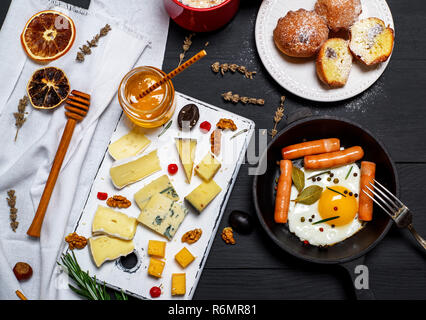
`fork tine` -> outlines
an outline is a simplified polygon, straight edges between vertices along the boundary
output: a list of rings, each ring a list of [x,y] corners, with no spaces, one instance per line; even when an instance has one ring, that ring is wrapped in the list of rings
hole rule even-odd
[[[400,207],[382,191],[373,184],[370,181],[369,185],[373,187],[375,191],[382,195],[385,199],[385,200],[382,199],[381,200],[385,202],[386,199],[389,205],[393,205],[393,210],[398,210]]]
[[[392,219],[394,218],[392,213],[391,213],[386,209],[374,198],[363,189],[362,188],[362,192],[363,192],[371,199],[381,208],[382,208],[385,213],[389,215]]]
[[[383,190],[395,200],[397,201],[400,206],[401,206],[405,205],[392,193],[385,187],[376,180],[374,178],[373,180],[375,183],[376,184],[381,187],[382,191]]]
[[[386,206],[392,214],[393,216],[393,212],[396,210],[390,206],[380,195],[375,192],[369,187],[366,184],[365,188],[367,188],[374,196],[374,197],[373,201],[378,202],[377,198],[381,200],[382,204]]]

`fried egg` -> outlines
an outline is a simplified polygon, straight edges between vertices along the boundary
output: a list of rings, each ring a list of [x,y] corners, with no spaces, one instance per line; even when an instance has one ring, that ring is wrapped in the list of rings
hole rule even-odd
[[[350,237],[362,229],[363,223],[358,220],[358,198],[360,190],[360,169],[355,163],[337,168],[321,171],[312,171],[301,168],[305,176],[305,188],[314,185],[322,187],[323,191],[319,200],[312,205],[308,205],[291,201],[288,216],[288,223],[290,231],[300,238],[301,241],[308,241],[311,245],[318,246],[326,246],[335,244],[344,240]],[[298,191],[293,184],[291,192],[291,200],[295,200],[298,195]],[[325,219],[331,219],[324,222],[319,222]]]

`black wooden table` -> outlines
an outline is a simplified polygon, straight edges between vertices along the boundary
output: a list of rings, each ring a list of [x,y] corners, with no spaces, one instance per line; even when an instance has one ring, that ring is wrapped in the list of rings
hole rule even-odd
[[[318,103],[302,99],[281,88],[268,74],[262,64],[256,50],[254,31],[257,13],[261,0],[242,0],[241,8],[235,18],[225,28],[213,33],[196,35],[187,57],[202,49],[208,40],[208,56],[175,79],[174,84],[178,91],[254,120],[258,129],[271,129],[273,125],[272,119],[281,95],[286,95],[286,115],[292,115],[303,107],[309,109],[313,114],[338,116],[352,120],[367,128],[384,143],[397,165],[401,186],[401,198],[414,212],[415,226],[422,235],[426,236],[426,44],[424,33],[426,26],[426,2],[422,0],[388,0],[395,22],[396,36],[395,50],[389,65],[382,77],[369,89],[355,98],[337,103]],[[237,245],[226,245],[217,234],[195,294],[194,299],[352,299],[354,295],[349,276],[341,267],[310,264],[299,260],[283,252],[268,238],[258,225],[256,230],[248,236],[236,235]],[[408,233],[394,227],[385,238],[366,258],[370,276],[370,285],[378,299],[426,299],[426,255],[421,251]],[[243,165],[230,198],[219,230],[228,225],[229,212],[237,209],[245,211],[255,216],[251,190],[253,177],[248,175],[248,165]],[[177,66],[184,38],[189,34],[171,21],[163,69],[169,71]],[[249,80],[237,75],[226,74],[223,78],[210,72],[210,65],[216,61],[235,63],[257,71],[255,80]],[[221,97],[221,93],[232,90],[243,95],[266,98],[266,103],[264,107],[226,104]],[[0,2],[0,22],[4,20],[10,0]],[[68,0],[67,2],[86,7],[90,0]],[[285,126],[284,120],[278,129]]]

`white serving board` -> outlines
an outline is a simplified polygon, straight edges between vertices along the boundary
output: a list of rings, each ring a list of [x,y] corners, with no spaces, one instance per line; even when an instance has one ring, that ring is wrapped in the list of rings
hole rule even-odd
[[[177,103],[171,127],[158,139],[158,135],[164,128],[145,129],[145,134],[152,142],[143,153],[143,155],[157,148],[162,170],[138,182],[119,190],[113,186],[109,173],[113,160],[107,150],[93,184],[85,206],[75,229],[78,234],[87,238],[91,237],[91,227],[93,218],[98,205],[106,205],[106,201],[97,200],[97,192],[107,192],[109,196],[116,195],[123,195],[133,202],[128,209],[115,209],[133,217],[138,217],[140,210],[134,200],[133,195],[144,186],[162,175],[167,174],[167,166],[172,163],[178,164],[179,170],[175,175],[169,177],[180,198],[179,202],[190,210],[171,242],[139,223],[134,239],[135,252],[139,259],[138,265],[131,270],[126,270],[120,265],[119,260],[106,262],[98,269],[91,258],[89,245],[82,250],[73,250],[82,269],[87,271],[101,282],[112,288],[122,290],[128,294],[139,298],[150,299],[149,289],[154,286],[161,286],[162,294],[158,299],[191,299],[193,295],[215,236],[241,164],[244,159],[246,149],[255,128],[254,122],[250,120],[181,94],[176,93]],[[222,188],[222,192],[211,202],[203,212],[199,214],[188,204],[184,202],[184,197],[203,181],[197,176],[193,176],[190,185],[186,181],[185,174],[175,146],[175,137],[189,137],[198,139],[195,160],[196,165],[210,149],[210,135],[220,118],[228,118],[233,120],[238,128],[235,132],[229,130],[223,131],[221,152],[218,158],[222,162],[222,166],[214,178],[217,184]],[[147,253],[148,240],[159,240],[167,242],[166,249],[165,266],[161,280],[147,275],[149,260]],[[182,132],[177,125],[177,116],[181,107],[192,102],[198,106],[200,113],[200,119],[196,126],[189,132]],[[171,296],[171,273],[186,273],[186,294],[182,296]],[[197,258],[187,268],[183,269],[177,264],[173,256],[185,246]],[[132,125],[125,115],[123,114],[111,138],[110,143],[115,141],[130,131]],[[193,244],[182,243],[181,238],[184,233],[195,228],[201,228],[203,233],[199,241]],[[209,133],[203,133],[199,128],[199,124],[204,121],[208,121],[213,125]],[[230,140],[231,136],[244,129],[248,131]]]
[[[280,52],[275,45],[273,39],[273,30],[275,29],[278,19],[286,15],[289,10],[297,11],[300,7],[309,10],[313,10],[317,0],[264,0],[259,10],[256,22],[255,35],[256,44],[259,55],[265,67],[270,75],[284,88],[296,95],[309,100],[326,102],[339,101],[347,99],[355,96],[366,90],[377,81],[385,70],[389,62],[391,57],[385,62],[369,68],[363,67],[361,63],[354,61],[348,81],[344,87],[331,89],[324,85],[318,78],[316,72],[315,59],[297,58],[288,57]],[[385,0],[361,0],[362,8],[362,13],[358,19],[363,19],[369,17],[377,17],[381,19],[392,28],[395,29],[391,12]]]

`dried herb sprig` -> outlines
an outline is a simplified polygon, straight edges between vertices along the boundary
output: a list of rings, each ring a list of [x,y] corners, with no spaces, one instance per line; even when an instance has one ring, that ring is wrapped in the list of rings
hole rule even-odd
[[[185,55],[190,48],[192,44],[192,37],[196,36],[195,35],[195,33],[192,33],[185,37],[184,42],[182,48],[183,48],[183,52],[179,55],[179,62],[178,66],[180,66],[182,63],[184,59]]]
[[[242,74],[247,78],[249,79],[253,79],[255,74],[256,74],[256,71],[248,71],[246,67],[235,64],[230,64],[226,63],[220,64],[219,62],[215,62],[215,63],[211,65],[211,68],[214,73],[218,73],[220,72],[223,76],[226,72],[230,71],[233,73],[237,72],[237,71]]]
[[[15,125],[17,129],[16,134],[14,140],[15,142],[17,139],[18,133],[20,128],[22,127],[26,120],[25,114],[26,115],[27,114],[25,111],[27,105],[29,101],[28,97],[26,95],[21,99],[19,101],[18,108],[18,112],[16,112],[14,113],[15,121]]]
[[[79,49],[81,50],[77,53],[76,60],[79,62],[83,62],[85,59],[85,55],[90,55],[92,52],[91,48],[96,47],[97,47],[100,38],[106,36],[111,30],[110,24],[106,24],[103,28],[101,28],[99,33],[94,36],[91,41],[86,41],[87,44],[85,44],[81,47]]]
[[[273,139],[275,137],[278,132],[277,130],[277,126],[284,116],[284,110],[285,112],[284,104],[286,97],[282,95],[280,105],[277,109],[276,111],[273,119],[274,123],[274,127],[271,131],[270,133]]]
[[[95,277],[91,277],[88,271],[82,271],[76,259],[75,255],[72,250],[71,253],[63,254],[60,262],[56,262],[61,266],[66,268],[70,277],[77,285],[77,288],[69,284],[70,289],[81,296],[86,298],[90,300],[111,300],[110,295],[106,292],[105,283],[103,285],[99,283]],[[118,300],[128,300],[127,295],[122,291],[119,293],[115,292],[115,298]]]
[[[256,98],[252,98],[241,96],[237,94],[233,94],[232,91],[228,91],[230,92],[223,93],[222,96],[225,101],[235,103],[233,104],[238,104],[236,103],[240,102],[244,104],[250,104],[259,105],[263,106],[265,104],[265,100],[263,99]]]
[[[10,225],[13,231],[16,232],[17,227],[18,229],[19,222],[15,221],[17,220],[17,216],[16,199],[15,190],[12,189],[7,192],[8,197],[6,199],[10,208],[10,221],[11,219]]]

